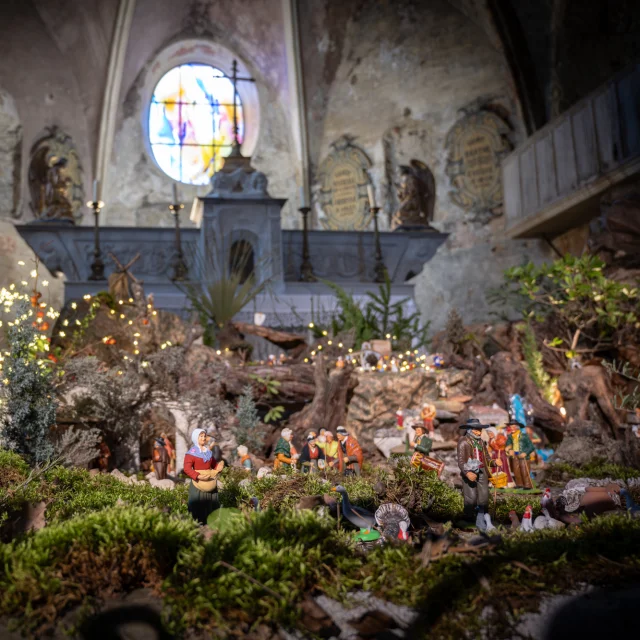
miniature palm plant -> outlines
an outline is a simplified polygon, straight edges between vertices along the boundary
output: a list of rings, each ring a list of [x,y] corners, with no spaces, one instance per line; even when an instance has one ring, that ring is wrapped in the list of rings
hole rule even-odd
[[[197,256],[196,261],[200,263],[200,270],[203,275],[202,283],[196,284],[184,284],[182,288],[192,307],[198,315],[205,329],[214,334],[226,328],[235,316],[265,290],[268,284],[268,279],[258,283],[256,276],[256,268],[253,249],[251,243],[241,240],[233,243],[229,250],[216,246],[204,258]]]

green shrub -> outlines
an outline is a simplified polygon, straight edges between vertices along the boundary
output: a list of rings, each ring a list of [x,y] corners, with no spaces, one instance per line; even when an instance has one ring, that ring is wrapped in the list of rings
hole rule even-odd
[[[54,450],[50,437],[50,429],[55,424],[57,403],[54,392],[54,378],[50,367],[51,363],[46,357],[48,346],[46,339],[33,324],[35,320],[35,314],[25,296],[18,298],[16,305],[16,315],[7,332],[8,350],[5,354],[0,371],[4,380],[2,393],[7,399],[0,398],[0,439],[6,447],[28,458],[31,462],[38,463],[45,462],[52,457]]]
[[[537,265],[531,262],[505,271],[505,286],[493,294],[493,301],[521,310],[524,318],[539,322],[548,321],[557,333],[556,337],[544,343],[546,347],[563,352],[569,358],[574,358],[578,353],[593,354],[611,349],[613,335],[621,329],[638,330],[638,305],[639,293],[638,288],[609,278],[604,274],[605,264],[599,257],[584,253],[581,257],[566,255],[549,264]]]

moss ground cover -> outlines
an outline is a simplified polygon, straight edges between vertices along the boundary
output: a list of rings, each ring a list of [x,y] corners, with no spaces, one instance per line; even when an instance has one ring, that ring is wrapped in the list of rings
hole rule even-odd
[[[627,479],[640,477],[640,470],[630,467],[615,464],[599,459],[594,459],[588,463],[579,467],[574,466],[566,463],[552,463],[545,468],[545,478],[557,482],[565,482],[569,479],[578,478],[584,478],[603,479],[607,478],[629,480]]]
[[[384,546],[363,555],[357,553],[351,534],[330,515],[292,509],[301,496],[327,494],[329,485],[316,477],[266,478],[247,487],[239,486],[243,475],[231,469],[225,473],[222,499],[246,511],[236,527],[207,539],[186,513],[186,494],[182,488],[172,492],[139,485],[127,485],[107,476],[92,477],[85,472],[55,468],[36,481],[38,498],[48,500],[47,526],[38,532],[0,546],[0,616],[37,638],[58,624],[66,612],[83,605],[90,611],[107,597],[150,586],[162,600],[167,628],[177,637],[188,637],[196,631],[240,637],[258,623],[301,628],[300,605],[308,594],[323,593],[341,601],[353,590],[366,590],[395,603],[408,605],[420,611],[419,628],[431,637],[455,638],[489,624],[494,637],[509,637],[511,620],[522,612],[535,609],[541,595],[569,590],[579,581],[595,584],[620,583],[640,576],[640,522],[625,515],[597,519],[570,530],[544,531],[528,535],[503,531],[503,543],[472,554],[446,555],[424,567],[420,555],[421,545]],[[457,516],[462,505],[458,493],[432,477],[401,466],[392,473],[376,470],[363,477],[342,480],[353,502],[370,508],[389,500],[411,505],[412,517],[418,521],[423,507],[429,505],[429,516],[443,521]],[[19,459],[0,454],[0,466],[15,486],[29,472]],[[519,501],[526,502],[527,496],[497,497],[498,521]],[[247,499],[258,496],[261,512],[251,512]]]

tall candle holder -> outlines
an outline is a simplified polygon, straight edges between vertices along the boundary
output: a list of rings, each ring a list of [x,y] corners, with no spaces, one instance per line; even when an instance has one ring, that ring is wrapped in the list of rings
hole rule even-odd
[[[374,271],[376,283],[384,283],[387,276],[387,270],[383,260],[378,223],[378,212],[380,211],[380,207],[374,206],[369,208],[373,216],[374,222],[375,252],[375,264]]]
[[[173,275],[171,279],[173,281],[182,281],[186,280],[188,273],[188,268],[184,258],[181,243],[181,238],[179,212],[185,205],[175,202],[169,205],[169,209],[174,217],[175,225],[175,234],[176,254],[172,264],[173,268]]]
[[[299,210],[303,217],[303,244],[302,259],[300,281],[305,282],[316,282],[317,278],[314,274],[312,265],[310,260],[310,256],[308,238],[308,215],[310,211],[310,207],[303,206]]]
[[[87,202],[87,206],[93,209],[94,215],[94,259],[90,266],[91,270],[91,274],[88,279],[91,281],[95,281],[104,280],[104,263],[101,257],[99,230],[99,215],[101,210],[104,206],[104,202],[97,199]],[[96,189],[94,184],[94,198],[96,198]]]

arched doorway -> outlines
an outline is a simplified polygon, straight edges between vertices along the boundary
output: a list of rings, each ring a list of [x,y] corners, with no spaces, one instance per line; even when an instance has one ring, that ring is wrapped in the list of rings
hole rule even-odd
[[[255,259],[253,247],[249,241],[241,239],[233,242],[229,254],[229,261],[228,266],[230,275],[238,274],[240,283],[244,283],[254,275],[255,265]]]

